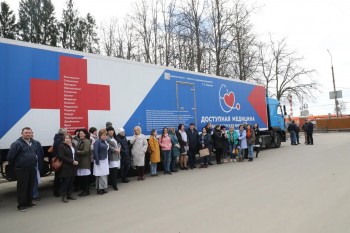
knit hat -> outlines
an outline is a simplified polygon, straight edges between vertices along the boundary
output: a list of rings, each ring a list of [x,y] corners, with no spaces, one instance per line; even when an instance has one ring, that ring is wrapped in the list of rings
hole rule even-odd
[[[119,128],[118,130],[118,134],[122,132],[125,132],[124,128]]]
[[[106,129],[108,133],[108,131],[112,131],[113,130],[114,132],[114,128],[111,126],[108,126]]]

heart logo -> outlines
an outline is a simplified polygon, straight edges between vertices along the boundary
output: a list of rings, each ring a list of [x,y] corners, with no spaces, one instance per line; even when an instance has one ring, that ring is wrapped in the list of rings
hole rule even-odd
[[[234,104],[235,100],[235,97],[233,92],[228,93],[230,94],[225,94],[224,97],[224,101],[226,105],[230,108],[232,108]]]

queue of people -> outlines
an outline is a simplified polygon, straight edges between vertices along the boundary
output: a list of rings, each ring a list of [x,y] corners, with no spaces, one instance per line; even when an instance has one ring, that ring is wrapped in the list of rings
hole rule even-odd
[[[106,194],[109,186],[114,190],[118,192],[118,172],[122,183],[129,183],[128,177],[130,168],[135,168],[138,176],[137,181],[145,181],[145,157],[148,153],[150,157],[150,169],[151,177],[158,176],[158,163],[162,162],[165,176],[178,172],[177,165],[179,160],[180,170],[196,169],[196,155],[200,154],[200,163],[199,168],[208,168],[211,164],[211,156],[215,154],[216,163],[243,161],[248,150],[248,161],[253,161],[253,150],[259,142],[259,128],[256,123],[253,128],[250,124],[240,125],[237,131],[232,125],[227,131],[225,126],[217,125],[213,129],[210,123],[203,127],[200,134],[193,123],[186,129],[184,124],[179,124],[177,129],[164,127],[159,137],[156,129],[152,130],[148,142],[139,125],[134,128],[134,133],[129,142],[126,137],[124,128],[119,128],[116,132],[111,123],[107,122],[106,127],[98,131],[94,126],[89,129],[77,129],[74,135],[70,135],[66,129],[60,129],[54,138],[52,149],[52,156],[58,158],[62,163],[61,170],[55,173],[53,192],[56,197],[61,197],[61,201],[66,203],[77,198],[73,196],[73,191],[80,191],[78,197],[89,196],[91,187],[95,187],[98,195]],[[12,144],[8,154],[8,162],[15,167],[18,181],[17,185],[18,197],[18,210],[26,211],[28,207],[34,207],[33,198],[38,166],[40,160],[39,156],[43,155],[40,143],[34,140],[32,130],[27,127],[22,130],[22,136]],[[256,149],[256,159],[260,150]],[[226,160],[228,154],[230,159]]]

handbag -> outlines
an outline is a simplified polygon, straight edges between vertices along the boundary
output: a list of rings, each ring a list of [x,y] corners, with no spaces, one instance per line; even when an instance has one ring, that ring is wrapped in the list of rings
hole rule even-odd
[[[50,166],[51,170],[55,172],[59,172],[60,171],[62,166],[62,162],[59,158],[55,157],[54,156],[51,160],[51,162]]]
[[[54,152],[53,151],[53,146],[51,146],[49,147],[47,152],[50,153]]]
[[[151,144],[148,144],[147,151],[148,154],[151,154],[152,152],[150,145]]]
[[[200,157],[209,156],[210,154],[209,149],[207,148],[203,148],[205,149],[200,149],[199,151],[199,155]]]

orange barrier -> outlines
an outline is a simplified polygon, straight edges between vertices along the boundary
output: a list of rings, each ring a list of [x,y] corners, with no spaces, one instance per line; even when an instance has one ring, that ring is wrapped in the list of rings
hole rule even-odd
[[[328,119],[316,119],[316,125],[318,130],[339,130],[350,129],[350,118],[330,118]]]

